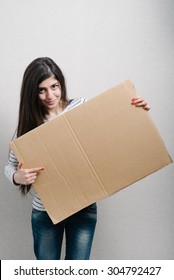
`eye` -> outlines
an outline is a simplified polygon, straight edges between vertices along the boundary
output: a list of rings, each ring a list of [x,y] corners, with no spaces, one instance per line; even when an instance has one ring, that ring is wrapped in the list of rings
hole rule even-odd
[[[43,88],[38,88],[38,92],[39,94],[43,94],[45,91],[45,89]]]
[[[53,84],[52,87],[53,90],[56,90],[59,86],[59,84]]]

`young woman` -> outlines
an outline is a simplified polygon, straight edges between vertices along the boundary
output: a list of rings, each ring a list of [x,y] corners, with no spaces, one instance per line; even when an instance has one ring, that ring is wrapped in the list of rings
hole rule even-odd
[[[71,101],[67,97],[65,81],[62,71],[54,61],[46,56],[42,58],[38,58],[31,62],[24,73],[20,98],[19,117],[16,135],[18,137],[42,124],[71,109],[85,102],[85,98],[77,98]],[[74,260],[85,260],[89,259],[97,218],[97,208],[95,203],[83,209],[59,223],[54,225],[46,212],[40,199],[36,193],[33,200],[32,206],[32,228],[34,244],[34,251],[37,259],[44,260],[56,260],[60,259],[62,242],[64,233],[66,237],[66,248],[65,259]],[[44,167],[24,169],[22,162],[18,162],[12,151],[10,150],[8,162],[5,168],[5,173],[8,179],[14,184],[18,186],[23,195],[27,195],[39,172],[44,172]],[[150,109],[147,103],[140,97],[132,99],[132,104],[139,106],[146,110]]]

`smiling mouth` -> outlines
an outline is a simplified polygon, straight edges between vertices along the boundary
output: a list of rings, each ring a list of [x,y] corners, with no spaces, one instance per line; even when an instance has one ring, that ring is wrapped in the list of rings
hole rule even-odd
[[[54,101],[49,101],[51,102],[46,102],[47,105],[52,105],[56,102]]]

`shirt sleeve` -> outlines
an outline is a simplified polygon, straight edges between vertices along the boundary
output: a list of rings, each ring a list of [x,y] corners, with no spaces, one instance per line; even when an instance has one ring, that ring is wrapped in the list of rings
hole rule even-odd
[[[67,110],[70,110],[86,102],[87,101],[84,97],[81,97],[73,99],[67,107]]]
[[[7,178],[12,184],[16,185],[13,180],[13,176],[16,171],[17,171],[18,163],[18,162],[12,150],[10,150],[9,153],[8,161],[6,167],[5,165],[5,169],[4,172]]]

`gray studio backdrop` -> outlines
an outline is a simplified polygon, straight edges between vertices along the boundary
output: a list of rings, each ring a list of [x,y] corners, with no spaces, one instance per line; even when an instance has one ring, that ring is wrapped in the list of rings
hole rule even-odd
[[[62,69],[66,77],[69,98],[83,96],[89,99],[114,85],[119,83],[128,78],[132,80],[139,95],[143,95],[153,108],[149,113],[154,121],[163,139],[172,158],[174,158],[174,130],[173,126],[174,114],[174,19],[173,15],[174,7],[174,0],[47,0],[0,0],[0,57],[1,79],[0,110],[0,157],[0,259],[34,259],[30,221],[32,194],[22,199],[17,187],[11,185],[4,175],[4,167],[6,163],[8,154],[8,144],[15,130],[17,124],[20,86],[23,73],[28,64],[36,57],[49,56],[55,60]],[[174,253],[174,165],[172,164],[103,201],[98,202],[98,223],[91,258],[100,260],[105,259],[174,259]]]

